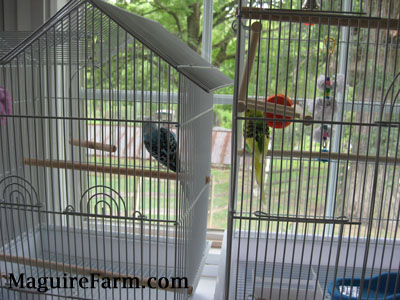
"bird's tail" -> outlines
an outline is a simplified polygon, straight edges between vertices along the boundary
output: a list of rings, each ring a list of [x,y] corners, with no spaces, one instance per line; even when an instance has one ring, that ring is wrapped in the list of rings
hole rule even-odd
[[[259,158],[255,160],[255,169],[256,181],[260,189],[261,197],[261,203],[264,204],[265,202],[264,183],[264,173],[263,166],[265,169],[265,165],[263,165],[263,156],[262,158],[261,154]]]
[[[264,181],[264,170],[265,168],[264,159],[267,155],[268,151],[269,138],[263,136],[263,140],[264,144],[259,147],[256,141],[253,141],[253,138],[246,138],[246,145],[253,154],[255,173],[255,177],[257,184],[258,185],[260,189],[261,199],[261,204],[265,204]],[[253,146],[253,142],[255,143],[254,148]]]

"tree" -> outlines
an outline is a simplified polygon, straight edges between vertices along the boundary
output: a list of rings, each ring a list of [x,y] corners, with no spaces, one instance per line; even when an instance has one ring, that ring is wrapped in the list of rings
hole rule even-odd
[[[197,52],[201,53],[203,10],[202,11],[203,2],[195,0],[175,0],[167,1],[155,0],[150,2],[146,0],[133,1],[123,0],[117,0],[116,5],[130,11],[157,21],[167,29],[175,34]],[[235,34],[231,28],[231,24],[235,18],[235,6],[238,1],[214,0],[213,33],[213,48],[212,63],[217,66],[230,77],[234,78],[235,40],[234,42]]]

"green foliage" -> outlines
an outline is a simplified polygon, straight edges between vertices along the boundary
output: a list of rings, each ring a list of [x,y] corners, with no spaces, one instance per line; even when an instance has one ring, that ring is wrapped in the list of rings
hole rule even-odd
[[[202,1],[188,0],[177,0],[163,1],[159,0],[151,1],[143,0],[135,1],[117,0],[115,4],[120,7],[140,15],[157,21],[161,24],[168,30],[173,33],[200,54],[201,52],[202,28],[203,18]],[[235,34],[231,28],[231,24],[235,19],[236,1],[214,0],[214,7],[213,36],[213,44],[212,63],[220,68],[224,73],[232,78],[234,77],[235,53]],[[232,88],[226,88],[219,92],[223,93],[232,92]]]
[[[215,106],[214,104],[215,123],[214,125],[225,128],[230,129],[232,129],[232,107],[233,106],[229,105],[216,104]]]
[[[201,52],[202,30],[203,16],[202,1],[187,0],[155,1],[140,0],[136,1],[117,0],[115,4],[120,7],[140,15],[154,20],[160,23],[168,30],[173,33],[200,54]],[[214,0],[213,9],[214,9],[213,22],[213,42],[212,63],[228,76],[233,78],[235,67],[236,35],[230,26],[235,19],[236,1]],[[216,105],[214,109],[215,117],[215,125],[230,129],[232,128],[232,107],[229,105]],[[145,78],[137,77],[134,81],[136,86],[132,87],[133,78],[127,77],[127,87],[140,90],[142,85],[151,81],[147,72],[144,72]],[[132,74],[134,70],[138,74],[142,74],[143,65],[135,66],[129,63],[125,67],[124,58],[119,60],[123,67],[123,73],[121,79],[125,73]],[[159,71],[166,77],[166,73],[167,67],[161,66],[162,70],[158,70],[158,64],[153,62],[152,65],[146,61],[145,71],[152,67],[152,74],[158,74]],[[218,90],[217,93],[224,94],[233,94],[233,86]],[[132,60],[132,54],[134,49],[128,49],[127,54],[127,58],[128,62]],[[115,71],[118,66],[114,59],[112,76],[116,78]],[[146,57],[140,56],[141,50],[135,49],[139,59],[140,60]],[[123,82],[119,83],[120,89],[124,89],[126,84]],[[177,76],[175,75],[175,81],[177,81]],[[161,86],[162,89],[167,87]]]

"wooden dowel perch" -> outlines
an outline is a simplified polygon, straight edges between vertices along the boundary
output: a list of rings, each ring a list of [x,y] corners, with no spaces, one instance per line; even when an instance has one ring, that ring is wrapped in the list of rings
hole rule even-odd
[[[250,38],[250,43],[248,51],[248,60],[245,61],[244,68],[239,86],[238,97],[237,111],[240,113],[244,112],[246,109],[253,109],[264,112],[276,113],[276,115],[282,115],[300,119],[303,118],[304,113],[302,108],[296,104],[296,108],[275,103],[266,103],[266,100],[262,98],[258,98],[248,97],[246,101],[248,86],[248,84],[252,70],[258,46],[261,30],[261,22],[255,22],[251,25]],[[304,119],[312,119],[312,116],[305,116]]]
[[[87,148],[104,151],[109,152],[115,152],[117,149],[116,145],[107,144],[90,141],[85,140],[73,139],[69,141],[69,143],[75,146],[85,147]]]
[[[34,166],[67,169],[78,171],[80,170],[85,171],[98,172],[134,176],[132,175],[139,176],[157,178],[175,180],[181,175],[174,172],[170,172],[151,170],[110,166],[98,164],[83,163],[67,161],[43,160],[24,158],[24,164]]]
[[[251,7],[242,7],[241,14],[244,19],[260,19],[268,21],[288,22],[297,23],[308,23],[325,25],[336,26],[344,26],[366,28],[374,29],[379,28],[383,30],[397,30],[399,25],[396,18],[391,19],[381,18],[370,18],[366,16],[358,15],[340,15],[333,13],[327,13],[319,11],[313,11],[307,10],[301,11],[297,10],[293,11],[288,10],[266,9]]]
[[[295,111],[294,107],[287,106],[276,103],[266,102],[264,101],[266,100],[258,98],[258,102],[256,98],[249,97],[247,103],[247,109],[249,109],[254,110],[254,109],[265,112],[269,112],[274,113],[275,111],[275,104],[276,106],[276,113],[282,115],[291,117],[300,118],[301,117],[300,113]],[[246,103],[243,101],[239,101],[238,106],[238,111],[243,113],[246,109]]]
[[[122,278],[120,279],[129,278],[138,278],[138,282],[140,286],[144,286],[158,288],[157,280],[144,277],[138,277],[133,275],[117,273],[109,271],[99,269],[95,269],[76,265],[67,264],[63,262],[58,262],[52,261],[33,258],[11,255],[0,253],[0,261],[15,263],[38,267],[39,268],[44,268],[56,270],[62,270],[66,272],[79,274],[80,275],[89,275],[94,274],[101,278]],[[193,287],[189,285],[187,289],[181,288],[173,288],[171,281],[165,290],[179,292],[183,292],[186,290],[190,296],[193,292]]]
[[[266,103],[264,99],[256,101],[256,98],[249,97],[247,101],[247,109],[260,111],[263,112],[269,112],[277,115],[286,116],[299,119],[303,119],[305,125],[311,125],[311,123],[306,121],[313,119],[311,115],[306,115],[302,107],[298,105],[294,106],[287,106],[276,103],[267,102]],[[246,103],[243,101],[239,101],[237,107],[238,112],[244,112],[246,109]]]
[[[156,178],[174,180],[179,179],[182,175],[182,173],[169,172],[152,170],[130,168],[102,165],[65,161],[45,160],[41,160],[25,158],[24,160],[24,164],[27,165],[43,167],[49,167],[59,169],[68,169],[78,171],[82,170],[83,171],[99,172],[116,174],[132,176],[139,176]],[[210,181],[210,176],[205,176],[205,184],[208,184]]]
[[[248,60],[244,64],[244,68],[241,79],[239,87],[238,96],[239,101],[242,101],[246,99],[247,92],[248,88],[249,76],[251,73],[257,50],[261,29],[261,22],[255,22],[251,25],[250,38],[250,43],[248,51]]]
[[[320,152],[298,151],[282,150],[284,151],[275,150],[273,151],[268,151],[267,157],[275,156],[273,158],[279,159],[280,157],[287,158],[293,157],[294,158],[301,158],[305,159],[309,158],[314,159],[328,160],[329,159],[333,160],[348,161],[355,161],[361,163],[366,162],[364,161],[371,162],[375,162],[377,156],[371,155],[360,155],[343,153],[329,152]],[[400,164],[400,157],[397,158],[393,157],[388,157],[387,160],[388,164]],[[386,162],[386,157],[380,155],[379,162],[384,163]],[[239,150],[238,153],[241,156],[243,156],[243,150]],[[247,153],[245,154],[250,156],[253,154],[245,152]]]
[[[311,122],[306,122],[313,120],[313,117],[310,115],[306,114],[306,113],[303,107],[297,104],[294,106],[293,106],[295,110],[295,114],[300,116],[296,118],[300,119],[303,119],[305,121],[304,124],[306,126],[308,126],[312,124]]]

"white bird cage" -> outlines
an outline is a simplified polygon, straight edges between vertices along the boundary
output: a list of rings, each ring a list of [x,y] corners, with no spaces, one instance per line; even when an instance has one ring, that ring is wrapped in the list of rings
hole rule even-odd
[[[206,230],[211,152],[212,110],[212,91],[233,82],[156,22],[133,14],[100,0],[72,0],[36,31],[29,35],[2,34],[0,40],[9,41],[0,44],[0,94],[1,98],[0,127],[0,273],[9,283],[11,274],[23,284],[11,289],[3,283],[0,292],[0,299],[161,299],[187,299],[195,289],[207,249]],[[47,291],[26,287],[27,277],[87,277],[92,275],[100,280],[120,278],[113,288],[79,288],[77,284],[67,284],[66,288],[51,288],[49,280]],[[154,117],[158,111],[166,111],[171,118],[165,121]],[[123,287],[125,277],[134,278],[132,289]]]
[[[226,259],[225,274],[219,279],[226,284],[219,293],[221,299],[285,300],[290,299],[399,299],[400,295],[400,99],[400,1],[307,0],[269,1],[240,1],[237,17],[237,51],[233,122],[232,171],[228,232],[226,238]]]

